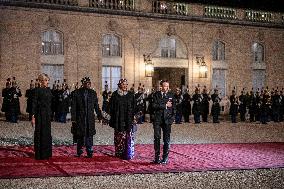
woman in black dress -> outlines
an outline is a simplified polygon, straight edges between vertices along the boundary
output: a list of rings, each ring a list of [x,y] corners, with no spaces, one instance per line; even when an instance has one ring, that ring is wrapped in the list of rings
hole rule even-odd
[[[48,85],[49,77],[45,74],[41,74],[37,77],[40,83],[40,87],[36,88],[34,92],[34,95],[32,99],[32,125],[35,126],[34,137],[34,143],[35,159],[41,160],[45,159],[49,159],[52,155],[52,147],[51,124],[51,113],[52,113],[51,109],[52,97],[53,97],[51,91],[48,87]]]

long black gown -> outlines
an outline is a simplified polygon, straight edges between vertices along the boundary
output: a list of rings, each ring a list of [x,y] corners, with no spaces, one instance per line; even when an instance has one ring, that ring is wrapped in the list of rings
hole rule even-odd
[[[50,89],[48,88],[36,88],[34,92],[34,95],[32,99],[32,113],[35,117],[35,124],[34,139],[34,143],[35,159],[47,159],[52,156],[52,146],[51,125],[51,116],[52,110],[51,112],[52,97],[53,97]]]

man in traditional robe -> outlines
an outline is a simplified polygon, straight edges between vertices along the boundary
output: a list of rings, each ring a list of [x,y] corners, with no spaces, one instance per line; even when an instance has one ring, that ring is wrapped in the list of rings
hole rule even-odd
[[[95,120],[94,109],[96,113],[99,120],[101,119],[101,111],[99,108],[98,100],[96,92],[91,88],[91,82],[89,78],[90,77],[86,77],[81,80],[83,87],[75,91],[74,95],[72,96],[71,119],[75,126],[75,133],[77,137],[77,157],[80,157],[83,153],[82,149],[85,145],[88,158],[92,158],[93,154],[93,137],[96,133],[95,124]]]

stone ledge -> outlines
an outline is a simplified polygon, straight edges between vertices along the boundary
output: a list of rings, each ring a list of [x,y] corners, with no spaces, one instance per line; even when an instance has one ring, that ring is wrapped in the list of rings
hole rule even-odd
[[[256,22],[241,20],[220,19],[216,18],[209,18],[202,16],[195,16],[191,15],[187,16],[177,15],[162,14],[158,13],[144,12],[122,10],[116,10],[88,7],[70,6],[66,5],[44,4],[35,3],[19,2],[9,2],[0,0],[0,8],[10,6],[24,7],[31,8],[40,8],[45,9],[62,10],[66,11],[85,12],[90,13],[107,14],[125,16],[143,17],[148,18],[163,19],[170,20],[189,21],[202,22],[211,23],[226,24],[246,26],[261,27],[275,28],[279,28],[284,29],[284,23],[266,23]]]

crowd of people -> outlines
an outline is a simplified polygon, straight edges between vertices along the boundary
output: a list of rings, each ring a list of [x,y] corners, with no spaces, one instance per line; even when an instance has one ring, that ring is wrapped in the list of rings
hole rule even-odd
[[[154,143],[155,157],[153,162],[157,164],[167,164],[170,145],[170,141],[171,125],[174,123],[179,124],[183,122],[190,123],[190,115],[193,114],[194,123],[208,122],[208,118],[210,111],[213,118],[213,123],[220,123],[219,116],[222,108],[220,104],[222,99],[217,88],[211,95],[206,87],[197,86],[191,95],[187,87],[184,91],[178,88],[174,91],[170,89],[168,81],[162,80],[158,90],[152,89],[151,92],[146,92],[145,87],[140,83],[136,93],[133,84],[129,91],[127,79],[119,79],[117,91],[110,92],[106,82],[105,89],[102,93],[103,100],[102,107],[100,108],[96,91],[91,88],[91,83],[90,78],[86,77],[82,78],[81,85],[76,84],[72,93],[65,79],[60,85],[60,81],[56,81],[51,90],[48,86],[49,78],[46,74],[40,74],[35,81],[31,81],[30,86],[25,95],[27,99],[27,106],[26,110],[29,115],[29,119],[35,128],[34,139],[35,159],[49,159],[52,155],[51,120],[66,123],[67,112],[71,114],[73,141],[77,144],[77,151],[76,156],[79,157],[83,154],[83,146],[86,148],[87,157],[93,158],[93,137],[96,133],[94,111],[99,121],[104,120],[108,125],[114,129],[114,134],[115,156],[124,159],[131,159],[134,155],[134,135],[136,125],[145,122],[145,114],[150,114],[150,121],[153,125],[154,133]],[[249,114],[249,122],[259,121],[264,124],[271,120],[275,122],[283,122],[284,102],[283,90],[274,89],[270,90],[267,88],[255,91],[252,90],[247,92],[243,89],[238,97],[236,93],[234,89],[229,97],[230,105],[229,112],[232,122],[236,124],[238,113],[241,121],[246,121],[246,115]],[[6,121],[17,123],[20,107],[19,99],[22,95],[14,76],[12,79],[8,78],[5,87],[2,92],[3,102],[1,111],[5,113]],[[162,157],[160,160],[160,146],[161,134],[163,137],[163,150]]]
[[[259,121],[264,124],[270,121],[279,122],[283,121],[284,102],[283,95],[283,89],[279,90],[278,88],[269,90],[268,86],[267,88],[248,91],[242,90],[238,97],[234,89],[231,94],[228,98],[229,113],[232,123],[236,123],[238,115],[241,116],[239,120],[243,122],[247,119],[251,122]],[[208,122],[208,117],[210,113],[212,116],[213,123],[220,123],[219,117],[221,110],[225,108],[221,104],[222,99],[225,100],[220,95],[218,89],[215,89],[212,95],[205,86],[201,89],[198,85],[195,89],[193,94],[190,94],[188,88],[182,91],[179,87],[174,91],[175,102],[177,107],[174,123],[178,124],[190,122],[190,115],[193,115],[194,123]],[[66,123],[67,119],[67,114],[70,113],[71,105],[71,97],[73,92],[81,87],[77,81],[72,91],[64,78],[63,82],[55,81],[51,90],[53,96],[52,105],[52,120],[59,122]],[[1,111],[5,113],[6,120],[10,122],[17,123],[20,112],[20,103],[19,98],[23,95],[17,84],[15,77],[7,78],[6,85],[2,92],[3,101]],[[154,114],[152,107],[153,94],[157,91],[154,87],[151,91],[146,91],[144,86],[140,83],[136,92],[133,84],[129,91],[134,93],[136,112],[142,112],[142,116],[139,117],[138,124],[142,124],[145,120],[146,114],[150,114],[150,122],[152,122]],[[39,87],[39,82],[37,78],[35,81],[31,80],[30,88],[26,90],[25,96],[27,100],[26,112],[29,114],[29,120],[31,120],[31,116],[32,98],[34,89]],[[102,93],[102,106],[101,108],[103,112],[108,112],[109,102],[112,93],[106,82],[105,89]]]

